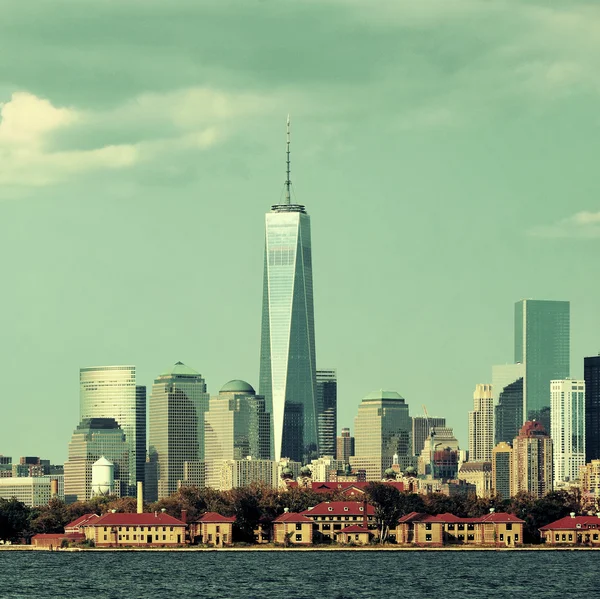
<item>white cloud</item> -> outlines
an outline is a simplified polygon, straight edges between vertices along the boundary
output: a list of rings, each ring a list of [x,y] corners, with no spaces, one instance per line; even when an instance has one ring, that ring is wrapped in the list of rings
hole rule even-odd
[[[528,232],[530,236],[549,238],[600,238],[600,212],[581,211],[567,218],[561,220],[554,224],[537,226],[533,228]]]

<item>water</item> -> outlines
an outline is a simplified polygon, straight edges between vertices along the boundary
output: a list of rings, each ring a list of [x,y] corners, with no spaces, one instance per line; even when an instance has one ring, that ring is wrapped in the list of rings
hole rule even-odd
[[[0,599],[194,599],[343,599],[397,597],[416,599],[473,599],[529,597],[562,598],[571,596],[598,597],[597,571],[599,554],[595,552],[545,551],[525,552],[459,551],[364,551],[296,552],[292,551],[232,552],[53,552],[0,552]]]

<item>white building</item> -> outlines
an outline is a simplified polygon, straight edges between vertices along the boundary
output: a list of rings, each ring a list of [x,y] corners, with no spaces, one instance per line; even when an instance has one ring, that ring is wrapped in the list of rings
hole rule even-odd
[[[9,500],[14,497],[20,502],[29,507],[34,507],[48,504],[53,495],[52,486],[53,480],[58,482],[54,484],[58,487],[57,497],[64,501],[64,480],[63,475],[46,475],[48,476],[26,477],[16,477],[0,478],[0,498]]]
[[[560,379],[550,381],[551,407],[551,435],[553,442],[553,460],[554,480],[558,483],[565,481],[571,481],[578,478],[580,467],[585,465],[585,380]]]
[[[474,410],[469,412],[469,461],[476,462],[491,462],[494,445],[494,402],[491,384],[477,384],[474,393]]]

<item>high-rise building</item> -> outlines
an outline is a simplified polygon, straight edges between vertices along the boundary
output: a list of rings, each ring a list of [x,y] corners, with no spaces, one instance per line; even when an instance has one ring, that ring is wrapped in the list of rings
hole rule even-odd
[[[494,448],[492,452],[492,488],[495,493],[505,499],[511,498],[511,479],[512,457],[512,447],[509,443],[503,442],[499,442]]]
[[[495,408],[495,443],[512,443],[512,441],[518,434],[523,422],[523,378],[521,377],[504,387],[499,396],[499,402]]]
[[[355,455],[349,459],[352,467],[359,470],[364,469],[368,480],[381,480],[384,471],[392,466],[394,456],[398,456],[399,462],[402,466],[407,466],[412,455],[410,439],[411,431],[411,423],[409,413],[409,407],[404,398],[394,391],[386,391],[380,390],[369,394],[364,397],[358,409],[358,414],[355,419]]]
[[[114,418],[124,432],[130,448],[129,487],[125,493],[134,494],[137,482],[144,480],[146,453],[146,387],[136,385],[135,366],[101,366],[80,368],[80,420],[91,418]]]
[[[550,430],[550,381],[556,379],[565,379],[570,377],[570,305],[568,301],[553,301],[524,299],[515,304],[515,362],[523,363],[525,367],[524,386],[524,419],[540,421],[546,430]]]
[[[266,214],[266,241],[265,248],[259,392],[265,396],[268,412],[273,415],[273,454],[276,460],[285,457],[306,463],[318,455],[317,415],[316,410],[316,371],[310,219],[304,206],[291,202],[291,189],[289,151],[289,122],[288,118],[287,157],[287,178],[285,184],[285,198],[283,202],[272,206],[271,212]]]
[[[554,482],[572,481],[578,478],[580,467],[585,465],[585,380],[552,380],[550,384],[551,394],[551,436],[553,445]]]
[[[45,476],[21,477],[14,477],[0,478],[0,499],[4,499],[9,500],[14,498],[28,507],[34,507],[47,505],[53,496],[64,499],[63,475],[43,475]],[[58,487],[58,492],[53,494],[53,486]]]
[[[586,461],[587,462],[600,459],[600,356],[584,357],[584,377],[586,389],[585,412]]]
[[[527,421],[520,430],[518,435],[513,441],[513,446],[511,470],[511,497],[522,491],[528,492],[538,499],[553,489],[553,459],[552,440],[541,423],[537,421]]]
[[[74,431],[68,449],[68,459],[64,467],[65,500],[69,502],[89,500],[92,496],[92,467],[102,456],[114,463],[114,494],[118,496],[126,496],[129,491],[130,448],[123,430],[114,418],[84,418]]]
[[[412,417],[412,439],[413,455],[420,456],[427,440],[429,439],[431,428],[436,427],[446,427],[446,419],[438,417],[431,417],[423,415],[424,416],[416,416]]]
[[[179,481],[184,480],[184,462],[204,460],[205,416],[209,402],[209,395],[206,390],[206,384],[202,375],[178,361],[171,369],[161,374],[154,382],[149,404],[149,466],[154,472],[151,478],[156,480],[157,489],[147,489],[147,497],[160,499],[169,495],[177,490]]]
[[[418,471],[420,475],[429,476],[435,479],[452,480],[457,478],[462,459],[458,441],[455,436],[451,427],[432,427],[428,438],[418,459]]]
[[[600,458],[592,460],[583,467],[580,472],[581,476],[581,480],[582,502],[590,505],[595,508],[597,505],[597,501],[600,496]]]
[[[349,458],[355,454],[355,438],[351,436],[349,428],[342,428],[341,432],[341,436],[337,437],[336,442],[336,459],[343,462],[345,464],[349,464]]]
[[[318,369],[316,373],[316,396],[319,452],[320,456],[335,456],[336,448],[337,424],[337,375],[335,369]]]
[[[469,462],[491,462],[492,452],[494,445],[494,412],[493,403],[492,386],[488,384],[477,384],[475,390],[473,397],[474,401],[474,410],[469,413]]]

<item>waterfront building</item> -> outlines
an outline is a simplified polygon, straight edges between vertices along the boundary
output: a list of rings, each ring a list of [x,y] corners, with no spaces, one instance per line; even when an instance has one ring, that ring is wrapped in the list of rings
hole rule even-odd
[[[207,512],[200,517],[197,521],[191,524],[191,530],[190,535],[194,543],[202,544],[215,547],[232,546],[233,538],[233,525],[236,520],[235,516],[227,517],[214,512]]]
[[[499,396],[499,402],[495,407],[495,444],[503,442],[510,443],[517,435],[523,423],[523,376],[503,388]]]
[[[345,464],[349,464],[350,458],[355,452],[355,438],[351,436],[349,428],[342,428],[341,434],[336,441],[336,458]]]
[[[277,461],[284,457],[305,463],[318,456],[318,445],[316,399],[316,370],[312,263],[310,219],[303,205],[292,203],[289,152],[289,122],[288,118],[287,157],[287,172],[284,201],[272,206],[271,212],[266,214],[266,228],[259,392],[265,396],[268,411],[273,418],[273,455]]]
[[[487,498],[491,496],[492,492],[492,462],[475,462],[469,461],[462,464],[459,469],[458,474],[458,479],[466,483],[475,486],[477,497]]]
[[[511,496],[511,479],[512,457],[512,447],[509,443],[501,442],[492,450],[492,489],[495,494],[499,495],[504,499],[509,499]]]
[[[44,476],[24,477],[4,477],[0,478],[0,499],[4,499],[9,500],[13,498],[29,507],[46,506],[53,496],[57,496],[59,499],[64,500],[64,480],[62,475],[42,475]]]
[[[92,475],[93,465],[102,457],[110,460],[114,468],[114,485],[111,492],[117,496],[121,497],[128,496],[131,478],[129,473],[131,448],[121,427],[114,418],[84,418],[74,431],[68,449],[68,458],[64,465],[65,491],[66,502],[83,501],[89,500],[92,496]]]
[[[429,438],[432,427],[446,427],[446,419],[438,417],[430,417],[425,415],[419,416],[421,415],[412,417],[412,437],[413,455],[419,457],[425,445],[425,443]]]
[[[411,424],[408,405],[403,398],[397,392],[380,390],[370,393],[364,397],[358,409],[358,414],[355,419],[355,456],[350,458],[350,463],[353,468],[366,470],[367,480],[381,480],[386,469],[390,468],[396,454],[403,465],[409,465],[411,454]]]
[[[513,446],[511,470],[511,497],[522,491],[528,492],[538,499],[553,489],[553,459],[552,440],[541,423],[537,421],[528,421],[523,426],[518,435],[513,441]]]
[[[119,425],[125,434],[129,449],[130,463],[128,469],[129,478],[128,489],[123,493],[134,495],[137,482],[144,482],[146,454],[146,388],[136,384],[136,366],[126,365],[112,366],[87,367],[80,369],[80,421],[91,418],[113,418]]]
[[[584,377],[586,389],[585,410],[585,432],[586,462],[590,462],[594,460],[600,459],[600,356],[584,357]]]
[[[515,304],[515,362],[525,364],[524,387],[524,407],[523,418],[529,421],[534,420],[541,422],[546,431],[550,431],[550,381],[556,379],[567,379],[570,375],[570,305],[568,301],[553,301],[524,299]]]
[[[154,382],[150,399],[149,454],[150,467],[154,472],[152,478],[156,479],[156,489],[147,489],[147,497],[151,500],[161,499],[175,492],[184,477],[184,463],[204,459],[205,416],[209,403],[209,395],[206,390],[206,383],[201,374],[178,361],[173,367],[160,375]]]
[[[327,501],[319,504],[300,513],[314,522],[314,526],[315,540],[328,540],[337,541],[339,535],[346,526],[361,525],[367,529],[376,528],[375,513],[375,508],[365,501]]]
[[[552,380],[550,384],[551,394],[551,434],[553,445],[553,457],[554,479],[555,483],[572,481],[578,478],[580,468],[585,465],[585,380]]]
[[[312,545],[313,541],[313,520],[301,514],[289,512],[286,507],[286,512],[282,514],[273,520],[273,541],[277,544],[285,545],[285,544],[305,546]]]
[[[337,421],[337,374],[335,369],[318,369],[316,372],[316,396],[318,435],[319,456],[334,456],[336,451]]]
[[[541,537],[545,544],[549,545],[568,546],[583,545],[593,547],[600,547],[600,519],[598,515],[592,516],[578,516],[573,513],[572,514],[544,526],[539,529]]]
[[[475,390],[473,397],[474,401],[474,410],[469,413],[469,461],[476,462],[490,462],[494,445],[494,411],[492,390],[492,386],[488,384],[477,384]]]

